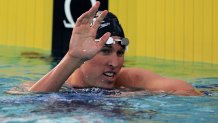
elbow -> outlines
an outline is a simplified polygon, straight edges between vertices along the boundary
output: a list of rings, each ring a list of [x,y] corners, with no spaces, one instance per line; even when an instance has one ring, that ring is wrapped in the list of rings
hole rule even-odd
[[[35,85],[34,85],[27,90],[30,92],[57,92],[60,90],[58,89],[52,88],[40,87],[42,86],[39,87]]]
[[[174,90],[175,90],[173,94],[184,96],[203,96],[204,94],[195,88],[190,84],[184,81],[178,80],[177,81],[179,82],[172,85],[174,86],[170,88],[174,88]]]
[[[195,88],[190,84],[182,80],[166,79],[165,80],[166,84],[165,87],[166,91],[170,93],[171,94],[183,96],[203,96],[204,94]]]

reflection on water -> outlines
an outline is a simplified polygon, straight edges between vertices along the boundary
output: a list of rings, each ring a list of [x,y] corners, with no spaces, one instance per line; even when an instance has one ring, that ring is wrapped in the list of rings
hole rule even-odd
[[[209,122],[214,122],[218,120],[218,74],[218,65],[215,65],[203,63],[197,63],[181,62],[161,60],[159,59],[135,57],[127,57],[125,65],[127,67],[139,67],[151,70],[165,76],[173,77],[187,80],[188,82],[192,84],[200,90],[208,94],[208,96],[194,97],[188,97],[169,95],[162,93],[151,93],[140,90],[118,90],[116,89],[108,90],[96,88],[80,89],[71,89],[63,87],[61,91],[57,93],[27,93],[19,95],[13,95],[5,93],[12,88],[16,91],[21,91],[25,92],[26,88],[21,87],[28,87],[27,81],[35,82],[56,65],[58,60],[50,57],[48,52],[35,49],[8,47],[0,47],[0,121],[3,122],[82,122],[102,122],[106,123],[117,122],[176,122],[196,122],[200,123]]]

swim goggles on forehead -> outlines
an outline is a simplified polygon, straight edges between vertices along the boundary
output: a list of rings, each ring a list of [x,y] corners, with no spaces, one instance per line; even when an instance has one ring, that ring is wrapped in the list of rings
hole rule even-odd
[[[106,43],[106,45],[111,45],[116,43],[117,42],[121,43],[119,44],[123,46],[128,46],[129,42],[128,38],[114,39],[111,37],[110,36]],[[97,42],[101,40],[99,39],[94,40]]]

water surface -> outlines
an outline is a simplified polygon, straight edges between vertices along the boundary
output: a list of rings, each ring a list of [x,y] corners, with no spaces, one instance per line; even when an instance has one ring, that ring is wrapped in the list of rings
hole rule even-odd
[[[97,88],[83,89],[69,89],[65,88],[56,93],[30,93],[18,95],[15,95],[4,93],[14,87],[18,87],[28,81],[35,82],[56,65],[58,61],[49,56],[49,52],[36,49],[21,48],[0,46],[0,122],[28,122],[32,123],[39,122],[64,122],[62,123],[73,122],[108,123],[115,122],[123,123],[128,122],[157,122],[192,123],[206,123],[204,122],[215,123],[218,119],[218,65],[215,65],[203,63],[196,63],[172,61],[151,58],[133,57],[127,57],[125,67],[139,67],[147,69],[168,77],[171,77],[186,80],[194,86],[207,94],[206,96],[194,97],[178,96],[161,93],[162,94],[154,94],[146,91],[130,90],[106,90]]]

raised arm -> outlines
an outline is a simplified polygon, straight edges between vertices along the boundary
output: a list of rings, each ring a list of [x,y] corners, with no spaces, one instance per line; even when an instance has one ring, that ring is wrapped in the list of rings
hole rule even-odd
[[[69,46],[69,50],[67,53],[57,66],[54,68],[43,77],[30,88],[29,91],[38,92],[47,92],[58,91],[71,74],[87,60],[88,60],[94,57],[100,50],[110,36],[110,33],[105,33],[101,38],[99,43],[95,42],[95,38],[96,36],[97,30],[101,22],[106,15],[107,14],[107,10],[103,11],[101,14],[91,26],[90,25],[100,5],[100,2],[96,2],[94,6],[90,8],[90,10],[81,15],[77,20],[75,27],[73,30],[71,37]]]
[[[182,80],[175,79],[163,77],[150,71],[145,70],[140,68],[123,68],[121,71],[117,80],[117,84],[118,86],[122,86],[138,88],[144,89],[149,91],[158,92],[164,92],[177,95],[192,96],[202,95],[202,93],[194,88],[192,85]]]

